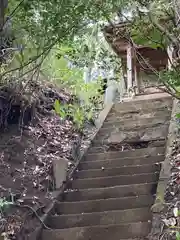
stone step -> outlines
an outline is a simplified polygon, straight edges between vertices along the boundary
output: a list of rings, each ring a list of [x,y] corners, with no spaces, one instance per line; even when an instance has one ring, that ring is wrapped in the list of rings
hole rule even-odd
[[[145,239],[151,231],[151,221],[152,217],[151,208],[154,202],[161,164],[164,160],[165,152],[165,147],[172,106],[172,100],[171,96],[161,95],[154,95],[157,97],[136,100],[122,103],[115,103],[98,133],[92,142],[91,147],[80,163],[77,170],[74,174],[72,180],[66,185],[66,189],[63,194],[59,197],[60,202],[56,202],[55,206],[50,216],[48,216],[46,224],[52,229],[43,229],[42,232],[41,240],[98,240],[102,238],[104,240],[136,240]],[[130,146],[135,150],[124,150],[123,145]],[[140,149],[136,148],[143,147]]]
[[[106,134],[109,132],[113,131],[117,131],[118,132],[124,130],[136,129],[136,130],[148,128],[156,127],[169,124],[170,119],[170,115],[166,115],[168,116],[165,116],[157,118],[151,117],[153,118],[148,118],[135,120],[131,120],[115,122],[109,123],[109,122],[103,125],[101,129],[99,130],[98,135],[99,136]]]
[[[43,230],[42,232],[42,236],[41,240],[51,240],[49,239],[56,240],[97,240],[101,239],[106,240],[116,240],[139,237],[144,237],[148,235],[151,229],[151,222],[139,222],[135,223],[122,224],[114,225],[96,226],[84,227],[80,227],[63,229],[51,230]]]
[[[133,158],[144,157],[144,158],[148,156],[157,156],[161,155],[165,153],[165,147],[155,147],[151,148],[145,148],[132,150],[118,151],[110,151],[99,153],[89,153],[83,158],[87,161],[101,160],[116,159],[129,158]],[[135,165],[134,163],[133,165]]]
[[[159,177],[159,173],[148,173],[146,174],[124,175],[108,177],[94,178],[79,179],[75,179],[68,184],[68,188],[77,189],[99,188],[103,188],[121,185],[141,184],[142,183],[149,183],[158,181]]]
[[[159,172],[161,169],[161,164],[146,164],[144,165],[139,165],[124,167],[125,166],[110,168],[104,168],[103,165],[98,169],[95,169],[89,170],[89,168],[85,168],[88,170],[85,170],[79,171],[75,173],[75,178],[81,179],[92,178],[96,178],[109,176],[126,175],[139,174],[155,172]],[[122,160],[117,160],[119,161],[121,161]],[[112,160],[115,161],[117,161],[116,160]]]
[[[110,129],[114,127],[128,128],[134,126],[139,126],[143,125],[148,126],[151,124],[163,123],[170,120],[171,116],[172,115],[168,112],[164,112],[160,114],[157,113],[156,116],[152,116],[150,115],[144,118],[127,119],[125,122],[124,119],[120,119],[119,121],[105,121],[103,124],[101,130],[100,128],[100,132],[103,131],[105,131],[105,129]]]
[[[142,196],[138,196],[128,197],[103,199],[95,200],[84,201],[74,202],[62,202],[56,203],[55,208],[55,212],[58,214],[71,214],[84,213],[99,212],[117,210],[121,210],[126,209],[151,207],[153,205],[154,201],[155,198],[151,195],[140,195]]]
[[[145,142],[150,141],[161,140],[166,139],[169,127],[168,125],[163,125],[159,127],[157,127],[144,129],[140,129],[139,131],[134,130],[127,131],[123,131],[122,133],[121,129],[118,133],[116,130],[108,133],[104,133],[104,135],[97,135],[92,142],[92,146],[97,146],[121,143],[130,143]]]
[[[157,140],[149,142],[137,143],[137,146],[136,144],[134,145],[133,143],[134,149],[137,149],[151,148],[158,147],[164,147],[166,144],[166,140],[164,139],[160,139],[162,140]],[[88,153],[101,153],[105,152],[110,151],[111,146],[110,148],[108,145],[103,145],[105,146],[101,146],[95,147],[97,146],[92,146],[88,151]],[[116,150],[113,151],[119,151],[119,149],[121,149],[123,144],[121,144],[121,148],[119,145],[118,149],[115,145],[116,149]]]
[[[169,107],[172,106],[172,98],[167,97],[167,98],[158,99],[144,100],[135,101],[127,102],[115,103],[113,107],[112,106],[112,111],[116,113],[120,112],[124,112],[137,110],[152,109],[157,109],[165,107]]]
[[[152,194],[152,195],[156,193],[157,183],[158,182],[154,182],[150,183],[136,184],[128,185],[116,186],[104,188],[94,188],[77,190],[67,189],[63,194],[63,200],[68,202],[81,201],[93,200],[102,199],[115,198],[128,197],[135,196]]]
[[[123,223],[124,224],[130,222],[146,222],[152,219],[152,214],[150,208],[139,208],[137,209],[117,210],[92,213],[87,213],[71,214],[67,215],[51,216],[47,219],[48,225],[51,228],[56,229],[60,229],[78,227],[82,227],[100,225],[98,226],[105,225],[110,225],[110,224],[114,225]]]
[[[162,107],[164,108],[158,108],[153,111],[153,110],[148,108],[143,110],[139,110],[129,111],[130,112],[126,111],[117,113],[110,112],[106,118],[105,120],[105,124],[106,122],[119,121],[126,121],[132,119],[134,120],[147,118],[152,117],[156,118],[157,117],[162,115],[165,114],[171,115],[172,110],[171,107],[166,108]]]

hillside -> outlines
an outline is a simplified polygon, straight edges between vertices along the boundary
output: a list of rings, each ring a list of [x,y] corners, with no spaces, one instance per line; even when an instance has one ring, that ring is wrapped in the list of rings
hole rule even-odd
[[[52,166],[52,161],[55,159],[65,158],[71,161],[71,165],[74,160],[73,156],[75,148],[73,147],[82,137],[85,141],[88,136],[82,136],[75,128],[72,120],[63,120],[55,113],[53,108],[56,98],[62,103],[69,103],[73,101],[73,96],[63,89],[60,89],[55,86],[45,83],[33,83],[28,91],[33,93],[30,101],[27,97],[29,94],[19,94],[18,90],[11,87],[2,89],[1,94],[1,125],[0,152],[1,156],[0,167],[0,206],[1,210],[0,217],[1,223],[0,228],[0,232],[8,233],[9,239],[16,239],[15,234],[21,236],[30,232],[41,222],[39,218],[43,212],[44,208],[52,199],[52,193],[55,189]],[[96,129],[89,125],[91,130],[85,131],[91,134]]]

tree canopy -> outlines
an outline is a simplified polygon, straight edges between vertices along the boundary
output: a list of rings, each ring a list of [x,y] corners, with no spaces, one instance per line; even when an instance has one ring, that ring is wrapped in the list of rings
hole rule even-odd
[[[169,44],[175,47],[179,59],[179,22],[178,5],[176,1],[158,0],[143,0],[129,1],[123,0],[87,1],[83,0],[79,1],[75,0],[54,0],[50,1],[44,0],[33,1],[21,0],[9,0],[7,9],[4,11],[10,20],[4,22],[11,21],[13,32],[15,36],[15,50],[13,61],[7,66],[15,70],[20,68],[28,72],[27,67],[41,66],[45,59],[53,49],[57,49],[55,56],[59,58],[65,57],[79,67],[89,66],[93,61],[102,66],[101,61],[105,67],[111,68],[112,64],[116,64],[118,58],[114,58],[112,52],[102,36],[101,29],[104,24],[116,24],[115,17],[119,21],[125,21],[131,23],[129,28],[130,34],[129,41],[154,48],[159,48],[166,49]],[[1,66],[1,73],[3,77],[7,69]],[[177,70],[178,60],[174,69]],[[171,85],[169,80],[168,85]],[[5,0],[0,3],[3,4]],[[172,79],[172,76],[168,78]]]

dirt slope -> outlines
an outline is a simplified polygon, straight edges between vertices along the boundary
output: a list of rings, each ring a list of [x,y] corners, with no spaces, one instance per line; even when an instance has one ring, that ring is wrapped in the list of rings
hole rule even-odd
[[[19,233],[21,236],[28,233],[40,223],[38,216],[42,216],[44,207],[52,200],[51,192],[55,189],[52,169],[52,160],[61,157],[65,157],[69,160],[73,161],[72,154],[72,147],[80,137],[71,120],[64,121],[53,112],[53,105],[56,98],[62,102],[67,103],[72,102],[72,96],[64,90],[59,89],[55,86],[44,84],[35,84],[32,86],[35,102],[33,110],[27,113],[23,109],[23,97],[11,90],[5,91],[1,91],[3,97],[0,103],[2,107],[0,110],[1,116],[4,121],[1,121],[0,154],[0,223],[0,231],[5,236],[7,232],[10,239],[17,239]],[[19,122],[22,118],[23,112],[27,125],[20,129]],[[7,110],[8,106],[10,110],[5,118],[3,114],[8,111]],[[14,204],[9,203],[14,202]]]

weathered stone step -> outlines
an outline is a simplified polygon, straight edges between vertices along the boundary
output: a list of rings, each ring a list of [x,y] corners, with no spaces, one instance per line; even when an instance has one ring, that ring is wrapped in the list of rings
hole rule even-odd
[[[118,112],[139,110],[153,109],[153,110],[155,109],[172,106],[172,101],[173,101],[171,97],[167,97],[167,98],[146,100],[132,101],[129,102],[115,103],[112,109],[112,111],[116,112],[116,113]]]
[[[63,200],[69,202],[80,201],[95,200],[100,199],[117,198],[135,196],[141,195],[156,194],[157,182],[156,182],[151,183],[136,184],[128,185],[116,186],[104,188],[95,188],[76,190],[76,191],[71,190],[63,193]]]
[[[99,130],[98,135],[99,136],[112,131],[116,131],[118,132],[123,130],[127,130],[134,129],[138,130],[142,128],[148,128],[157,127],[162,125],[169,124],[170,116],[171,115],[163,117],[156,118],[152,117],[153,118],[149,118],[134,120],[130,120],[118,122],[113,122],[109,124],[109,123],[103,125],[101,129]]]
[[[110,167],[112,168],[104,168],[103,165],[98,169],[95,169],[89,170],[89,168],[85,168],[88,170],[85,170],[79,171],[75,173],[75,178],[81,179],[92,178],[104,177],[108,176],[127,175],[148,173],[155,172],[159,172],[161,169],[161,164],[152,164],[148,163],[144,165],[128,166],[129,167],[124,166],[120,167],[116,167],[116,165],[113,169],[111,165]],[[122,160],[118,160],[119,162]],[[112,160],[115,161],[117,160]]]
[[[127,131],[127,130],[122,132],[121,129],[119,132],[115,131],[114,132],[104,133],[104,135],[97,135],[95,139],[92,142],[92,146],[96,146],[96,147],[100,145],[121,143],[125,142],[126,143],[138,142],[147,141],[152,141],[157,140],[166,139],[169,127],[168,125],[161,125],[163,126],[151,128],[141,129],[139,131],[133,130]]]
[[[69,182],[68,187],[68,188],[77,189],[99,188],[103,188],[114,186],[123,185],[138,184],[145,183],[149,183],[158,181],[159,177],[159,173],[149,173],[145,174],[127,175],[114,176],[110,177],[93,178],[81,179],[75,179],[71,182]]]
[[[167,108],[158,108],[153,111],[153,110],[148,108],[143,110],[136,110],[128,112],[127,111],[123,112],[116,113],[110,112],[107,117],[106,116],[105,122],[120,121],[126,121],[130,119],[134,119],[134,120],[147,118],[152,117],[156,118],[157,117],[162,115],[165,114],[171,115],[171,111],[172,111],[171,107]]]
[[[136,223],[121,224],[115,225],[95,226],[85,227],[81,227],[62,229],[54,230],[43,230],[42,233],[42,240],[51,240],[49,239],[56,240],[97,240],[101,239],[106,240],[119,240],[124,238],[124,239],[136,237],[143,237],[147,236],[151,229],[151,222],[138,222]]]
[[[125,167],[139,165],[153,164],[160,163],[164,161],[164,155],[158,155],[156,156],[139,157],[131,158],[120,158],[103,160],[89,161],[85,161],[80,163],[79,168],[81,170],[85,170],[90,169],[88,170],[107,168]]]
[[[141,147],[138,148],[138,144],[137,143],[136,147],[133,148],[137,149],[141,149],[139,148],[143,149],[148,148],[160,147],[164,147],[166,144],[166,140],[164,139],[160,139],[162,140],[157,140],[149,142],[143,142],[143,146],[140,142],[141,146]],[[97,146],[92,146],[88,151],[88,153],[92,154],[93,153],[102,153],[108,151],[109,146],[107,145],[103,145],[105,146],[101,146],[95,147]],[[118,147],[116,151],[119,151],[119,149],[123,148],[121,147],[120,146],[118,150]]]
[[[126,209],[151,207],[153,205],[154,201],[154,197],[151,195],[143,195],[139,196],[117,198],[113,198],[96,200],[85,201],[73,202],[60,202],[55,205],[55,210],[57,214],[71,214],[84,213],[99,212],[115,210],[121,210]]]
[[[143,125],[147,126],[152,124],[163,123],[170,120],[171,114],[164,112],[165,113],[158,114],[155,116],[148,116],[144,118],[130,119],[125,120],[121,118],[119,121],[105,121],[102,126],[102,127],[99,132],[104,131],[106,130],[104,129],[109,129],[119,127],[123,128],[123,127],[127,128],[125,127],[139,126]]]
[[[103,160],[114,159],[120,159],[122,160],[124,158],[138,158],[142,157],[144,158],[149,157],[153,157],[163,155],[165,152],[165,147],[156,147],[152,148],[145,148],[132,150],[118,151],[109,151],[101,153],[89,153],[83,158],[85,159],[84,162],[87,161]],[[83,163],[83,160],[82,161]]]
[[[141,222],[139,221],[145,222],[152,219],[152,214],[150,208],[140,208],[136,209],[118,210],[92,213],[86,213],[72,214],[66,215],[52,216],[51,215],[47,221],[50,228],[59,229],[78,227],[82,227],[99,225],[99,226],[103,225],[118,224],[124,223],[123,224],[130,222]]]
[[[97,140],[104,139],[106,137],[111,136],[112,133],[117,133],[121,134],[123,130],[124,134],[131,132],[135,135],[135,131],[137,134],[137,131],[139,132],[143,131],[144,133],[147,129],[148,132],[150,129],[159,129],[160,127],[164,128],[163,127],[169,126],[169,121],[166,121],[168,122],[153,124],[137,126],[132,126],[132,125],[128,127],[124,126],[120,127],[113,127],[110,129],[104,129],[97,134],[96,137]],[[138,140],[139,142],[139,139]]]

